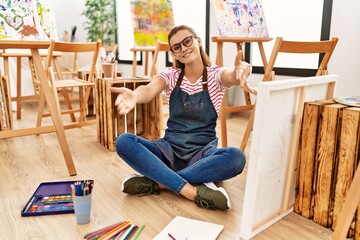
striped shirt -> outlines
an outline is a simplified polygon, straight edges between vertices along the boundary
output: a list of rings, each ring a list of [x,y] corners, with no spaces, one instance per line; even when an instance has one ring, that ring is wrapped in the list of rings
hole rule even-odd
[[[218,114],[220,107],[225,91],[226,87],[222,83],[220,78],[221,74],[225,69],[221,67],[216,66],[207,67],[207,73],[208,77],[207,81],[209,95],[215,109]],[[166,86],[164,90],[166,94],[167,100],[169,101],[172,92],[176,85],[179,76],[181,71],[182,70],[178,68],[172,67],[164,71],[157,74],[166,80]],[[194,83],[192,83],[184,76],[183,80],[180,87],[182,90],[189,94],[195,94],[203,90],[202,81],[202,76]]]

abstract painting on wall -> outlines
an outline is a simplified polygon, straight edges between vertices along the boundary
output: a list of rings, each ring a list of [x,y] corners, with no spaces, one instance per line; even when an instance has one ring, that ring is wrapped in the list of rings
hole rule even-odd
[[[158,41],[162,41],[167,42],[167,37],[169,32],[174,26],[174,20],[171,0],[131,0],[132,23],[133,23],[135,46],[154,46]]]
[[[41,25],[39,17],[37,12],[35,0],[20,0],[16,1],[8,0],[0,0],[0,39],[28,40],[49,40]]]
[[[212,0],[215,12],[219,33],[220,36],[237,37],[268,37],[268,33],[263,6],[260,0]]]

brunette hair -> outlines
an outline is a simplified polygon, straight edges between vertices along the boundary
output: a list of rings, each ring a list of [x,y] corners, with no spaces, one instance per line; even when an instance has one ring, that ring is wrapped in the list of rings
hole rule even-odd
[[[174,34],[181,30],[187,30],[196,38],[198,38],[198,36],[194,30],[194,29],[188,26],[184,25],[180,25],[175,27],[169,32],[168,37],[168,42],[170,47],[170,40]],[[212,65],[211,64],[209,56],[205,53],[204,49],[200,46],[199,48],[202,61],[204,66],[208,67]],[[185,65],[178,60],[176,58],[175,61],[176,67],[183,69],[184,69]]]

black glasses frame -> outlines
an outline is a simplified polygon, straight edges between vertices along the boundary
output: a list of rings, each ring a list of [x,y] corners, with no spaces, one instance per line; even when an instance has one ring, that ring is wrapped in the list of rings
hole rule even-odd
[[[194,36],[187,36],[189,37],[185,37],[182,41],[171,46],[170,49],[173,53],[178,53],[182,51],[182,45],[186,47],[188,47],[192,46],[193,42]],[[192,40],[190,41],[187,43],[188,40]]]

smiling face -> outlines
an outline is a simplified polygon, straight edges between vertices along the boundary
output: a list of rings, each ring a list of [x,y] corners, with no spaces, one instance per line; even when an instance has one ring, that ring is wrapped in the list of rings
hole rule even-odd
[[[199,60],[201,64],[201,58],[200,51],[199,47],[201,46],[201,42],[199,38],[194,36],[189,30],[183,29],[185,30],[180,30],[173,35],[172,35],[170,40],[169,41],[171,49],[177,59],[185,65],[198,62]]]

